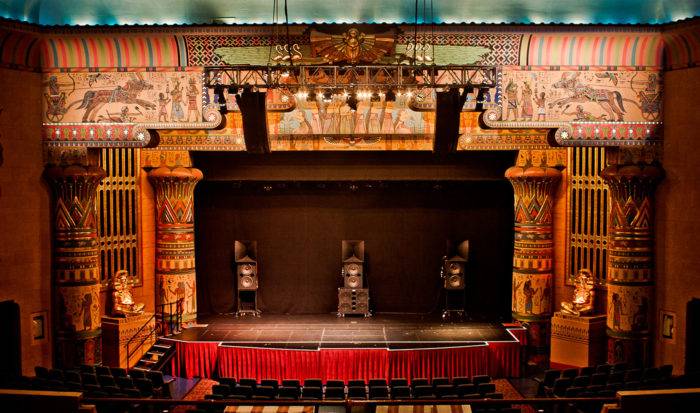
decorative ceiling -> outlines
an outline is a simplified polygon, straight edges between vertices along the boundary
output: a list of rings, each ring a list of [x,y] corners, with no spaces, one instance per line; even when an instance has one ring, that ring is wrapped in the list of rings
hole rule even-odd
[[[165,0],[155,1],[133,0],[0,0],[0,17],[43,25],[168,25],[221,23],[228,24],[273,24],[273,0]],[[529,24],[565,23],[580,24],[662,24],[700,16],[700,0],[489,0],[419,0],[419,23],[438,23],[442,24],[469,23],[495,24],[504,23]],[[297,23],[413,23],[415,19],[415,2],[410,0],[288,0],[289,22]],[[284,21],[283,0],[279,0],[279,23]],[[433,6],[432,16],[430,9],[431,2]]]

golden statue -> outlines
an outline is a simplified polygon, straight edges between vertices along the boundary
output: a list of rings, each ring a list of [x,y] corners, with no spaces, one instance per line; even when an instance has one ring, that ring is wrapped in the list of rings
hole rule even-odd
[[[354,27],[341,34],[329,34],[312,29],[310,37],[312,50],[316,56],[322,57],[325,62],[329,63],[344,62],[352,64],[361,63],[370,63],[375,62],[386,55],[393,50],[394,42],[394,33],[390,32],[371,34],[366,34]]]
[[[575,288],[572,302],[562,302],[561,305],[562,312],[566,314],[570,314],[578,316],[592,313],[594,308],[594,301],[595,295],[593,278],[591,272],[586,269],[581,269],[574,280]]]
[[[120,270],[111,278],[112,300],[112,315],[125,317],[135,315],[142,314],[144,309],[145,304],[141,303],[135,303],[132,294],[128,273],[126,270]]]

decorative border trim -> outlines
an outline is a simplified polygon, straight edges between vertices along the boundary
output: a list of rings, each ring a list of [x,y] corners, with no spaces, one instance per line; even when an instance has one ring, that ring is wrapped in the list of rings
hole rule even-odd
[[[145,147],[155,138],[155,133],[140,124],[108,123],[93,124],[77,123],[61,123],[57,124],[45,123],[42,128],[42,139],[47,146],[73,146],[96,147]]]
[[[557,121],[541,122],[501,121],[502,107],[488,108],[480,117],[480,122],[490,129],[549,129],[549,143],[553,146],[630,146],[658,144],[662,141],[662,122],[579,122]]]
[[[215,129],[221,127],[224,119],[216,104],[209,104],[204,107],[203,114],[204,122],[145,123],[42,123],[42,139],[49,146],[74,146],[97,147],[145,147],[158,140],[153,138],[157,136],[156,130],[160,129],[175,130],[204,129]]]

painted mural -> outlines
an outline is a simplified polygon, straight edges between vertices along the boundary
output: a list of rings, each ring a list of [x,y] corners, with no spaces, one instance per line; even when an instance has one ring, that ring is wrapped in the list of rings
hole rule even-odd
[[[551,295],[552,291],[550,274],[544,275],[527,275],[514,273],[512,289],[512,312],[520,315],[529,316],[545,314],[551,313]]]
[[[44,122],[55,123],[59,122],[66,123],[171,123],[202,122],[202,95],[201,72],[82,72],[80,73],[51,73],[44,76]]]
[[[649,330],[650,316],[652,311],[651,306],[651,299],[653,290],[653,286],[626,286],[616,285],[608,294],[607,304],[608,314],[608,328],[616,332],[628,332],[641,333]]]
[[[62,320],[60,320],[63,331],[78,332],[90,331],[100,328],[101,320],[99,298],[100,284],[93,284],[80,287],[58,287],[59,299],[59,304],[62,310],[61,313]]]
[[[662,100],[660,71],[562,71],[504,70],[501,86],[502,92],[501,100],[503,121],[540,122],[548,121],[605,122],[638,121],[657,121],[661,119],[661,104]]]

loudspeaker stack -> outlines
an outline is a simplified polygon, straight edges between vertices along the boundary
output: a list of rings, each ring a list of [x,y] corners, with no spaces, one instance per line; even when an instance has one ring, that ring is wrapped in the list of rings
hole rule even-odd
[[[442,315],[445,320],[459,319],[460,320],[465,317],[465,309],[466,265],[468,260],[469,246],[469,241],[464,241],[456,245],[448,242],[447,253],[443,259],[441,271],[442,281],[445,292],[445,307]]]
[[[236,266],[237,290],[238,299],[237,302],[237,315],[244,315],[248,314],[258,316],[260,313],[257,307],[257,292],[259,284],[257,254],[257,245],[256,241],[235,241],[234,248],[235,262]]]
[[[366,281],[364,278],[364,266],[365,262],[364,245],[364,241],[350,240],[342,240],[342,269],[343,287],[338,288],[338,316],[353,315],[362,315],[366,317],[371,316],[369,305],[369,291],[366,287]]]

